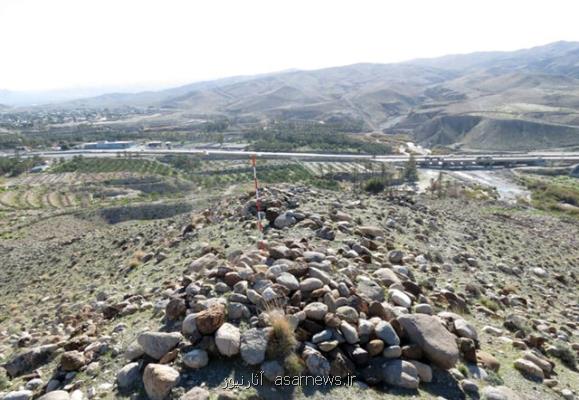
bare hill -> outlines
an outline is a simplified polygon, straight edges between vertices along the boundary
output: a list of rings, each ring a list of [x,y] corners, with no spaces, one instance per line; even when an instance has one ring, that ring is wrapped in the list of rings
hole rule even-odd
[[[176,111],[175,118],[184,110],[190,115],[209,116],[225,116],[230,118],[330,120],[337,117],[363,121],[368,130],[389,133],[409,132],[430,145],[458,143],[476,149],[506,149],[562,147],[579,144],[579,42],[558,42],[544,46],[511,52],[474,53],[394,64],[360,64],[310,71],[295,71],[251,77],[240,77],[193,84],[163,91],[132,94],[113,94],[71,102],[67,106],[98,107],[149,106]],[[455,132],[448,125],[459,125],[459,133]],[[463,121],[476,121],[480,123],[463,125]]]

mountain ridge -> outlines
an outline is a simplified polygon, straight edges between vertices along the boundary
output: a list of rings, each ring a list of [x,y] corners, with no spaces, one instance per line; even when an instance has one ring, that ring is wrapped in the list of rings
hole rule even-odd
[[[286,120],[333,121],[361,121],[368,132],[407,133],[429,146],[454,145],[487,149],[503,146],[505,150],[518,148],[519,143],[508,136],[528,138],[528,144],[540,144],[548,148],[579,145],[579,55],[579,42],[561,42],[510,52],[482,52],[388,64],[362,63],[316,70],[295,70],[255,76],[243,76],[194,83],[164,90],[135,93],[113,93],[51,105],[55,108],[101,108],[146,107],[163,110],[165,116],[174,113],[176,119],[182,118],[181,113],[206,119],[219,118],[248,121]],[[476,131],[450,134],[447,127],[462,123],[465,116],[486,121]],[[456,142],[447,144],[448,137],[455,137]],[[511,135],[512,129],[522,129]]]

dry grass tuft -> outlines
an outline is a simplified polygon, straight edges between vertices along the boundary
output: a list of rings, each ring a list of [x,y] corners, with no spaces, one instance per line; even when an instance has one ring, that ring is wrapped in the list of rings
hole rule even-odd
[[[128,268],[131,269],[135,268],[141,264],[143,259],[144,258],[146,253],[142,250],[138,250],[133,253],[133,254],[127,263]]]
[[[274,309],[267,312],[268,317],[272,330],[269,340],[267,352],[270,358],[282,360],[294,353],[297,343],[294,332],[286,316],[282,310]]]
[[[305,369],[305,365],[303,360],[295,353],[292,353],[286,357],[283,364],[287,375],[290,376],[298,376],[302,374]]]

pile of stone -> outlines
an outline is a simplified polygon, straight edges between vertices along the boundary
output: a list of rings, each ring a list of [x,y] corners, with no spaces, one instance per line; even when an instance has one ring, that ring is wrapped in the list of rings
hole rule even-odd
[[[120,390],[128,390],[142,384],[151,399],[163,399],[179,382],[180,368],[194,369],[205,368],[214,357],[240,357],[246,363],[262,370],[269,380],[295,371],[288,371],[288,357],[297,355],[307,374],[341,376],[356,375],[372,386],[381,383],[415,390],[421,382],[431,382],[434,368],[450,369],[454,367],[461,356],[476,361],[476,352],[479,346],[476,330],[457,314],[443,312],[435,316],[432,304],[413,280],[411,272],[403,263],[409,258],[402,251],[394,250],[381,254],[385,235],[380,228],[368,226],[349,226],[360,235],[338,250],[321,247],[312,248],[306,239],[259,243],[262,249],[243,253],[234,252],[224,259],[211,251],[192,261],[186,275],[170,296],[165,306],[166,332],[143,332],[126,352],[129,363],[119,371],[117,382]],[[274,340],[273,315],[281,315],[289,328],[291,354],[281,356],[270,349]],[[242,321],[249,323],[249,329],[239,329]],[[336,219],[348,221],[348,217],[334,214]]]

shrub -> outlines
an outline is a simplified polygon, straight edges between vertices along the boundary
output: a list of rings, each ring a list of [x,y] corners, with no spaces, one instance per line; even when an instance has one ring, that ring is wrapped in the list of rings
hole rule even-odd
[[[493,386],[499,386],[504,384],[504,380],[502,378],[499,374],[500,373],[491,370],[487,370],[487,376],[485,379],[486,382]]]
[[[275,359],[285,359],[293,353],[297,343],[293,330],[283,311],[276,309],[267,312],[272,329],[272,330],[268,345],[267,352],[270,358]]]
[[[485,307],[495,312],[499,310],[500,307],[499,306],[495,301],[490,299],[487,297],[483,297],[480,299],[480,303]]]
[[[132,256],[129,260],[127,264],[127,266],[131,269],[135,268],[139,265],[140,265],[146,253],[141,250],[138,250],[134,252]]]
[[[469,372],[467,368],[464,364],[460,364],[457,368],[460,373],[465,377],[467,377],[469,376]]]
[[[382,192],[385,188],[385,186],[381,179],[376,178],[372,178],[365,182],[364,189],[366,191],[375,194]]]
[[[7,389],[10,385],[10,383],[6,372],[4,368],[0,368],[0,390],[2,390]]]
[[[415,158],[413,154],[411,154],[409,159],[404,168],[403,174],[405,179],[409,182],[413,183],[417,181],[418,181],[418,175],[417,166]]]

